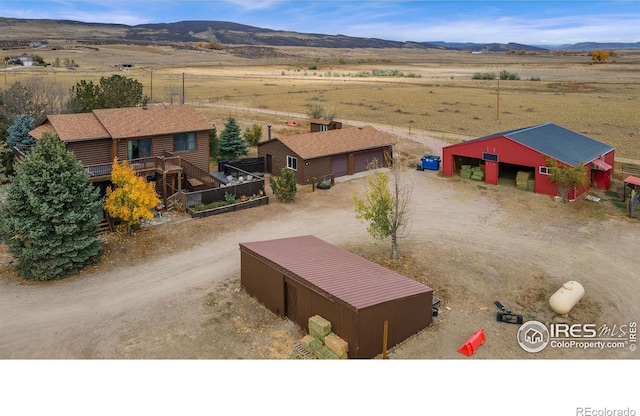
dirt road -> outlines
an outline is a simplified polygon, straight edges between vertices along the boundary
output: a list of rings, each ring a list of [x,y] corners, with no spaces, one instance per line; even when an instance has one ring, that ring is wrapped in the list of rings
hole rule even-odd
[[[0,358],[290,358],[292,343],[302,335],[294,325],[269,313],[239,289],[239,242],[311,234],[370,258],[384,258],[388,253],[388,242],[375,243],[354,216],[352,194],[363,190],[365,179],[356,179],[338,184],[327,191],[311,192],[310,187],[300,187],[295,204],[273,202],[266,206],[204,219],[170,223],[144,231],[95,266],[72,278],[48,284],[26,284],[11,276],[4,266],[0,280]],[[413,186],[412,219],[408,235],[401,241],[402,269],[408,275],[432,286],[443,300],[442,313],[433,326],[393,351],[390,358],[464,358],[455,351],[467,336],[484,326],[488,340],[474,358],[638,358],[638,353],[625,350],[546,350],[534,356],[520,349],[515,340],[517,326],[497,323],[492,315],[496,298],[527,318],[550,322],[576,322],[620,325],[639,319],[637,264],[638,221],[626,219],[606,200],[598,204],[582,200],[562,205],[547,196],[531,194],[507,185],[489,187],[474,181],[440,177],[436,172],[408,170],[404,176]],[[582,282],[588,294],[567,318],[555,317],[548,307],[548,298],[563,282],[573,279]],[[139,250],[147,244],[150,248],[143,256]]]

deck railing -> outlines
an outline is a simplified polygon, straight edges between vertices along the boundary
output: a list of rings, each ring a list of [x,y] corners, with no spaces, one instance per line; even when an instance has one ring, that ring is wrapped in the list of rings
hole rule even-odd
[[[170,157],[152,156],[148,157],[128,160],[128,163],[137,173],[153,171],[162,171],[160,172],[179,170],[181,169],[180,157]],[[113,169],[113,163],[106,163],[104,164],[90,165],[85,167],[87,168],[91,177],[105,177],[110,176]]]

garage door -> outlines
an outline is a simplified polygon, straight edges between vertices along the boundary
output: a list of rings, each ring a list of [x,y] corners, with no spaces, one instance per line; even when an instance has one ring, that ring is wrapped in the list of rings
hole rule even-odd
[[[335,177],[339,177],[347,175],[348,171],[348,154],[342,154],[338,155],[331,156],[331,170]]]
[[[382,148],[374,151],[369,151],[357,153],[355,156],[355,172],[362,172],[367,171],[370,163],[375,159],[377,160],[377,167],[384,167],[384,154]]]

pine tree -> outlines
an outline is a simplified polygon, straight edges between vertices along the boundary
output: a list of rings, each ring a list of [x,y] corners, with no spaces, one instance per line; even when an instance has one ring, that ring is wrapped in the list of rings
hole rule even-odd
[[[8,148],[4,140],[0,139],[0,184],[3,184],[9,181],[8,177],[12,164],[11,165],[12,157],[12,152]]]
[[[296,176],[292,170],[285,167],[281,171],[280,176],[272,176],[270,179],[270,185],[274,194],[279,201],[287,203],[290,202],[294,202],[297,189]]]
[[[17,260],[17,271],[24,278],[30,280],[50,280],[65,277],[100,259],[101,247],[96,237],[101,202],[98,189],[88,182],[88,173],[55,135],[45,133],[34,148],[15,168],[15,176],[7,190],[6,201],[0,208],[0,236],[7,245],[9,251]]]
[[[134,169],[125,161],[119,164],[117,156],[114,161],[112,173],[112,182],[114,187],[107,188],[107,196],[105,204],[105,208],[111,216],[118,218],[125,222],[127,229],[127,234],[131,234],[132,229],[134,225],[138,224],[140,219],[145,218],[154,218],[151,210],[161,202],[157,196],[155,191],[153,182],[147,182],[144,178],[137,176]]]
[[[16,117],[13,124],[7,128],[8,136],[6,140],[7,141],[7,145],[11,150],[15,146],[28,146],[35,145],[36,141],[29,133],[33,128],[34,120],[32,116],[28,115]]]
[[[239,126],[234,118],[230,117],[225,124],[225,128],[221,134],[219,140],[219,156],[221,160],[235,160],[239,155],[248,155],[247,143],[241,138],[241,131]]]

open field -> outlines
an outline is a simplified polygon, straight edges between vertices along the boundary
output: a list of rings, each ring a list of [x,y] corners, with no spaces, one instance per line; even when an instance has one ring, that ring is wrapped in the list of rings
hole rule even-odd
[[[99,45],[95,47],[72,45],[68,49],[11,51],[16,54],[23,52],[40,54],[49,62],[67,57],[76,61],[80,67],[74,71],[58,68],[14,68],[5,74],[7,84],[33,76],[40,76],[70,87],[82,79],[98,81],[100,77],[116,73],[138,79],[145,87],[145,93],[155,102],[180,102],[184,90],[185,101],[201,108],[220,127],[228,116],[238,116],[227,110],[213,110],[209,104],[223,104],[305,114],[311,105],[317,104],[337,114],[337,118],[383,123],[418,132],[440,132],[446,140],[449,133],[470,138],[546,122],[553,122],[613,145],[618,156],[640,160],[640,127],[637,122],[640,105],[640,51],[622,51],[607,64],[592,65],[587,55],[534,55],[474,54],[448,51],[374,50],[345,50],[282,48],[277,50],[280,57],[252,59],[225,51],[175,49],[168,46]],[[519,74],[521,81],[494,81],[472,80],[473,73],[498,72],[503,70]],[[413,77],[363,77],[355,75],[376,69],[400,71]],[[250,117],[238,118],[242,128],[255,122],[265,124],[269,122]],[[115,64],[133,63],[134,69],[116,72]],[[461,140],[456,135],[450,142]],[[288,134],[283,128],[278,134]]]

